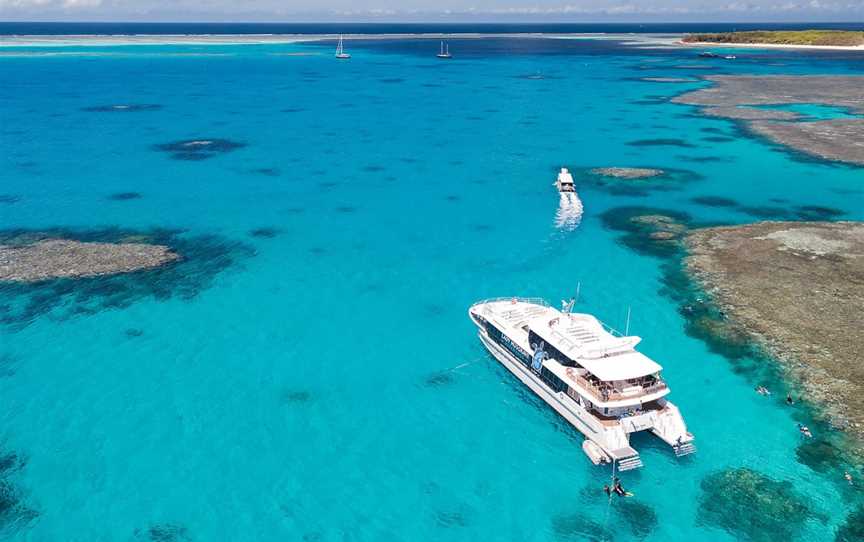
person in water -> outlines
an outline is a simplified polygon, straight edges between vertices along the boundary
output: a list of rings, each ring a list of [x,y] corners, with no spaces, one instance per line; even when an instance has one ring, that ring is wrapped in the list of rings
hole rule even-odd
[[[633,494],[625,490],[622,485],[619,479],[616,477],[613,490],[619,497],[629,497],[633,495]]]
[[[853,485],[853,478],[851,474],[847,471],[844,473],[844,477],[846,481],[847,481],[849,485]]]
[[[794,404],[794,401],[791,395],[787,393],[786,400],[786,404],[791,406],[792,405]]]
[[[608,484],[604,484],[603,490],[607,497],[611,497],[611,494],[612,490],[609,486]]]
[[[769,390],[765,387],[761,385],[760,385],[755,388],[755,389],[758,394],[765,396],[770,396],[771,394]]]
[[[807,426],[800,423],[798,423],[798,427],[799,431],[804,437],[808,438],[812,438],[813,435]]]

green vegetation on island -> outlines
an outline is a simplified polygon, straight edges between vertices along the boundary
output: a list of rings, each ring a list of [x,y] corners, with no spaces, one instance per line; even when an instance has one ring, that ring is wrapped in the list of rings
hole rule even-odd
[[[824,46],[864,46],[864,32],[860,31],[826,30],[815,30],[785,31],[749,31],[714,33],[701,33],[688,35],[681,40],[686,43],[752,44],[789,45]]]

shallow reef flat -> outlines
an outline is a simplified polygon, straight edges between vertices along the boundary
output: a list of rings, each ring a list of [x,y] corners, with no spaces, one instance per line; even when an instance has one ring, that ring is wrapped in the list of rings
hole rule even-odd
[[[592,168],[591,173],[598,175],[623,179],[641,179],[659,176],[664,174],[663,170],[651,168],[614,167]]]
[[[700,106],[706,115],[741,121],[754,133],[780,144],[816,157],[864,166],[864,92],[864,76],[733,76],[715,75],[704,77],[714,85],[677,96],[672,102]],[[775,108],[779,105],[830,105],[863,117],[811,120],[792,110]]]
[[[66,239],[43,239],[36,242],[18,245],[10,244],[0,245],[0,281],[31,282],[57,278],[91,277],[121,273],[127,273],[160,266],[175,260],[180,257],[165,246],[142,243],[106,243],[82,242]]]
[[[43,230],[0,230],[0,329],[14,331],[25,327],[41,316],[48,315],[59,321],[79,315],[90,315],[105,309],[124,308],[143,298],[162,300],[173,298],[188,300],[210,285],[217,274],[254,254],[254,250],[246,244],[215,235],[189,235],[180,230],[156,229],[134,230],[111,227],[85,230],[65,228],[51,228]]]
[[[810,399],[823,406],[835,426],[848,428],[852,434],[864,439],[864,366],[860,362],[860,311],[864,303],[864,222],[760,222],[753,224],[698,229],[690,231],[685,240],[689,253],[685,261],[688,273],[698,281],[736,326],[779,360],[802,385]]]

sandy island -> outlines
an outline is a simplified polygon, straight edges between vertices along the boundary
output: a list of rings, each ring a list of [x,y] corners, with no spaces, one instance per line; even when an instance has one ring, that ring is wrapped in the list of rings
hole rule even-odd
[[[43,239],[29,244],[19,245],[0,245],[0,281],[23,282],[32,282],[60,278],[80,278],[132,272],[161,266],[179,259],[178,255],[165,246],[140,243],[107,243],[81,242],[64,239]]]
[[[857,51],[864,52],[864,45],[852,46],[819,45],[797,44],[781,44],[759,43],[734,43],[712,42],[687,42],[681,40],[674,42],[678,45],[693,47],[740,48],[762,49],[819,50],[852,51]]]
[[[686,268],[730,318],[733,325],[740,328],[781,362],[803,386],[809,398],[823,406],[835,425],[847,428],[864,440],[864,364],[861,360],[862,334],[861,327],[864,302],[864,222],[762,222],[753,224],[692,230],[685,239],[690,254],[686,260]]]

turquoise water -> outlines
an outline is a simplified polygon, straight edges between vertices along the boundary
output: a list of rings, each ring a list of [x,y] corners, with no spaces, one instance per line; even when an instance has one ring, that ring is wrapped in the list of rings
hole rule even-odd
[[[745,370],[685,333],[685,319],[662,289],[664,260],[632,251],[600,216],[633,205],[687,212],[694,222],[737,222],[799,214],[805,205],[836,217],[864,220],[861,170],[811,160],[742,135],[731,122],[706,118],[665,99],[703,83],[643,83],[639,77],[695,77],[709,73],[861,73],[864,58],[752,52],[733,63],[701,63],[692,51],[636,49],[611,42],[492,40],[451,42],[452,62],[435,61],[437,43],[380,41],[350,44],[351,62],[335,62],[329,45],[15,49],[24,56],[1,57],[1,221],[6,229],[70,228],[96,237],[147,235],[157,228],[188,257],[180,272],[26,288],[0,287],[4,321],[0,326],[0,448],[3,461],[1,537],[26,541],[205,540],[655,540],[769,540],[773,535],[743,516],[744,530],[724,530],[699,511],[712,501],[702,479],[725,468],[748,467],[792,485],[815,513],[790,532],[793,539],[829,540],[861,498],[841,480],[845,464],[814,467],[798,460],[800,411],[753,392],[759,370]],[[582,308],[619,327],[632,306],[631,331],[645,338],[640,349],[661,363],[700,452],[682,461],[647,436],[634,438],[646,468],[622,476],[635,498],[608,503],[600,490],[610,472],[591,466],[580,450],[581,439],[485,353],[465,312],[472,302],[490,296],[541,296],[553,301],[571,296],[580,282]],[[651,166],[678,171],[667,181],[630,191],[590,182],[583,169],[601,166]],[[551,185],[561,164],[574,169],[586,213],[579,228],[568,233],[553,226],[558,197]],[[219,138],[243,145],[212,156],[178,156],[157,146],[179,141]],[[693,202],[704,196],[734,200],[726,206]],[[113,112],[115,103],[139,106]]]
[[[765,109],[781,111],[790,111],[799,115],[803,121],[811,121],[858,118],[862,116],[853,112],[845,108],[836,106],[821,104],[800,103],[802,104],[775,104],[760,106],[752,106],[761,109]]]

